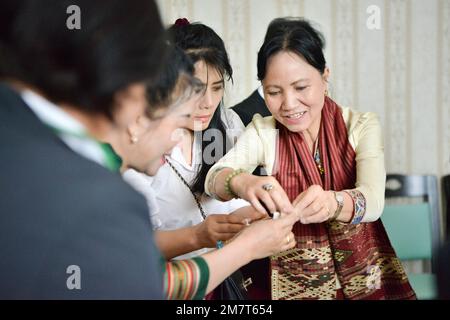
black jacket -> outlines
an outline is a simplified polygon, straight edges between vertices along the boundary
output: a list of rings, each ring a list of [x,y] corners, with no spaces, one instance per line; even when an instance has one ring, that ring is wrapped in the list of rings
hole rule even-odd
[[[272,115],[269,110],[268,110],[264,100],[260,95],[256,89],[251,95],[241,102],[233,107],[232,108],[239,116],[246,127],[251,122],[254,115],[258,113],[264,117]]]
[[[163,299],[162,288],[161,257],[154,243],[151,225],[145,200],[123,181],[120,175],[111,172],[97,164],[82,157],[70,149],[49,129],[40,121],[18,95],[8,87],[0,82],[0,299]],[[82,288],[69,290],[78,280]],[[68,267],[79,266],[80,273]]]

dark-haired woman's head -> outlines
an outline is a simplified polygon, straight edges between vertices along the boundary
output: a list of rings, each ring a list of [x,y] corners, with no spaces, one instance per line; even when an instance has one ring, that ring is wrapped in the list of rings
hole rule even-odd
[[[138,107],[143,112],[145,108],[145,88],[144,83],[156,74],[164,56],[163,43],[164,31],[155,1],[143,0],[124,1],[120,0],[102,1],[80,0],[47,0],[44,6],[40,1],[21,0],[19,5],[10,8],[15,9],[14,18],[8,21],[7,34],[0,33],[0,75],[6,79],[11,79],[33,88],[57,105],[66,104],[82,112],[93,115],[103,115],[107,118],[116,120],[114,114],[125,95],[123,94],[131,85],[140,86],[138,91],[134,90],[130,94],[140,92],[142,100]],[[72,29],[69,22],[76,17],[79,12],[80,29]],[[122,100],[116,102],[116,97],[120,92]]]
[[[176,47],[170,47],[166,62],[158,76],[154,77],[147,87],[147,98],[149,106],[146,116],[140,116],[134,119],[129,124],[114,140],[110,141],[116,151],[122,159],[125,168],[131,168],[149,175],[155,175],[159,168],[164,163],[163,158],[178,142],[176,131],[189,125],[191,116],[198,103],[199,97],[202,93],[203,87],[199,80],[193,76],[194,68],[191,61],[182,50]]]
[[[323,51],[325,43],[322,34],[311,25],[307,20],[300,18],[281,18],[273,20],[268,28],[264,42],[258,53],[258,77],[263,85],[266,104],[276,120],[293,132],[310,131],[316,131],[320,125],[320,117],[327,89],[327,82],[329,73]]]
[[[221,145],[211,149],[225,151],[226,141],[227,137],[224,125],[220,116],[220,105],[223,98],[225,85],[225,80],[232,80],[232,68],[225,47],[223,40],[209,27],[203,24],[197,23],[190,23],[185,19],[179,19],[174,25],[169,28],[169,35],[175,44],[184,50],[184,51],[194,63],[194,75],[202,82],[205,87],[203,94],[200,99],[188,128],[203,135],[207,130],[211,129],[220,130],[222,139],[214,139],[211,142],[207,139],[202,139],[202,150],[212,143]],[[212,165],[211,161],[205,161],[205,155],[203,155],[200,172],[196,176],[192,185],[193,192],[203,193],[206,174]],[[214,159],[220,159],[224,154],[213,154]]]
[[[225,84],[225,80],[232,80],[232,70],[223,40],[209,27],[203,24],[197,23],[191,24],[184,19],[181,24],[178,19],[176,24],[172,25],[169,29],[169,35],[175,44],[183,50],[189,57],[194,64],[194,75],[205,85],[205,90],[198,107],[192,118],[192,124],[190,129],[194,131],[201,131],[208,128],[212,120],[215,113],[220,114],[216,111],[223,97]]]
[[[164,108],[175,108],[188,99],[194,94],[199,92],[204,88],[199,79],[194,77],[194,66],[191,59],[185,53],[182,49],[175,45],[169,45],[167,49],[168,53],[166,61],[159,73],[147,85],[147,99],[149,103],[149,113],[150,119],[152,114],[159,109]]]

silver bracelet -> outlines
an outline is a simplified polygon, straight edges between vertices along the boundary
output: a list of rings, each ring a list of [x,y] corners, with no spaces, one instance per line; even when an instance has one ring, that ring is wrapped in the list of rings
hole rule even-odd
[[[217,195],[215,185],[216,179],[220,171],[221,171],[224,169],[226,169],[226,167],[219,167],[214,170],[210,177],[208,185],[208,189],[210,192],[210,196],[219,201],[224,201],[224,199],[222,199]]]

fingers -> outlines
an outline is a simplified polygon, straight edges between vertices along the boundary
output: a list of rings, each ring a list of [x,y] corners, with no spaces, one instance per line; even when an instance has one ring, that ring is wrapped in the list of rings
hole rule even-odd
[[[264,204],[269,212],[267,213],[272,213],[276,211],[278,211],[277,207],[271,196],[271,190],[270,192],[266,191],[261,188],[261,190],[258,190],[256,193],[259,200],[264,203]]]
[[[229,219],[229,215],[227,214],[211,214],[207,216],[205,221],[211,223],[228,223]]]
[[[242,181],[243,191],[240,195],[244,199],[250,202],[257,211],[263,214],[270,214],[276,212],[288,212],[295,211],[287,195],[276,179],[273,177],[258,177],[250,175],[245,181]]]
[[[254,195],[250,196],[249,196],[248,200],[255,209],[262,214],[268,214],[267,210],[264,207],[260,202],[258,198]]]
[[[320,201],[320,199],[314,201],[307,207],[302,210],[301,215],[304,218],[318,214],[325,206],[324,202]]]
[[[299,218],[298,214],[294,213],[289,213],[291,214],[285,214],[280,217],[282,218],[277,219],[277,222],[282,226],[280,227],[292,229],[292,227],[298,220],[299,222]]]
[[[300,216],[300,222],[304,224],[315,223],[320,223],[328,220],[330,215],[329,209],[327,206],[327,194],[321,187],[317,186],[311,186],[305,193],[300,195],[296,208]]]
[[[307,207],[317,198],[323,195],[323,190],[320,186],[316,185],[312,185],[314,186],[311,186],[298,197],[298,201],[296,201],[296,208],[302,210]]]
[[[235,239],[242,239],[242,245],[245,245],[249,247],[249,251],[252,259],[258,259],[272,255],[295,247],[296,243],[292,230],[292,224],[288,226],[286,224],[287,220],[293,216],[287,216],[277,220],[268,219],[259,221],[244,229]]]
[[[329,212],[328,208],[325,207],[327,206],[323,206],[320,210],[311,215],[307,216],[302,216],[300,219],[301,223],[305,224],[316,223],[320,223],[328,220],[330,215]]]
[[[237,233],[241,231],[242,229],[246,227],[246,225],[241,223],[237,224],[232,224],[226,223],[228,224],[218,224],[215,229],[215,232],[220,233]]]
[[[202,237],[207,238],[219,240],[224,240],[225,234],[231,234],[233,235],[239,232],[247,225],[243,223],[242,219],[237,219],[237,223],[230,223],[232,215],[224,214],[213,214],[208,216],[204,222],[202,222],[203,226],[203,233]]]
[[[283,189],[282,190],[280,186],[280,189],[275,189],[269,192],[270,195],[277,209],[276,211],[287,213],[293,211],[293,206],[290,202],[289,199]]]
[[[305,195],[306,191],[305,191],[301,193],[300,193],[292,203],[293,206],[296,207],[298,203],[302,200]]]
[[[269,215],[261,213],[251,206],[247,206],[236,210],[228,216],[228,222],[231,223],[238,223],[247,224],[260,219],[267,217]]]
[[[296,242],[294,233],[292,232],[291,232],[285,237],[284,238],[280,250],[281,251],[285,251],[293,248],[296,246]],[[287,241],[288,240],[290,241]]]

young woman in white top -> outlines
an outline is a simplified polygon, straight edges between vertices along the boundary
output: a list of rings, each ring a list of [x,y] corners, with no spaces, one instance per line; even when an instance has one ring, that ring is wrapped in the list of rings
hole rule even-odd
[[[156,175],[152,177],[132,170],[127,170],[123,175],[125,180],[145,192],[151,209],[151,219],[156,232],[156,242],[167,260],[172,258],[183,259],[199,255],[216,246],[217,242],[230,239],[248,223],[264,216],[251,207],[248,202],[238,199],[222,202],[204,195],[204,181],[209,168],[226,153],[226,147],[230,148],[233,140],[245,129],[238,115],[233,111],[224,107],[222,102],[226,80],[232,78],[232,69],[222,40],[212,29],[202,24],[191,24],[181,19],[168,30],[175,44],[183,50],[194,64],[195,76],[204,84],[204,90],[198,101],[197,106],[186,128],[178,131],[173,137],[181,141],[165,156],[164,163]]]

